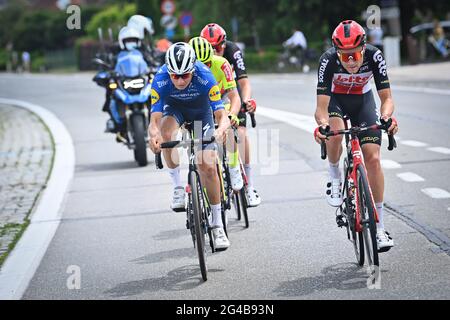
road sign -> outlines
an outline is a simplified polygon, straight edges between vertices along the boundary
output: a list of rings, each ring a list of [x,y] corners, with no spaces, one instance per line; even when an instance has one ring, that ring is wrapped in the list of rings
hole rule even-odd
[[[180,25],[184,27],[190,27],[193,23],[193,17],[191,13],[189,12],[182,12],[184,13],[180,16],[179,21]]]
[[[166,29],[175,29],[178,23],[177,19],[175,16],[169,15],[164,15],[161,17],[160,24],[161,26]]]
[[[161,12],[166,15],[172,15],[175,11],[176,8],[175,3],[173,0],[164,0],[161,5]]]
[[[167,29],[165,30],[166,34],[166,38],[170,40],[172,40],[175,35],[175,30],[173,29]]]

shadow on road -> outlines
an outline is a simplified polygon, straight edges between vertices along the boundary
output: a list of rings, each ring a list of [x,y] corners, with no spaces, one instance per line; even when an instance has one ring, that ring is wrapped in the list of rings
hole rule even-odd
[[[169,230],[163,231],[154,236],[153,235],[153,239],[158,241],[171,240],[183,237],[188,236],[190,235],[189,230],[188,230],[185,228],[181,229]]]
[[[360,267],[356,264],[352,263],[340,263],[342,264],[333,265],[326,268],[321,271],[321,275],[314,277],[306,277],[291,281],[283,282],[273,291],[282,297],[294,297],[303,296],[331,289],[348,290],[367,289],[367,284],[368,274],[365,267]]]
[[[150,292],[154,293],[160,291],[181,291],[193,289],[204,283],[201,277],[200,269],[198,265],[190,265],[177,268],[169,272],[166,276],[122,283],[104,293],[114,298],[123,298],[143,294]],[[225,270],[217,269],[209,269],[207,273],[222,272]]]
[[[193,246],[188,248],[183,248],[166,251],[159,252],[153,253],[131,261],[139,264],[147,264],[158,263],[163,262],[169,260],[176,260],[182,258],[192,258],[196,259],[197,257],[196,249]]]

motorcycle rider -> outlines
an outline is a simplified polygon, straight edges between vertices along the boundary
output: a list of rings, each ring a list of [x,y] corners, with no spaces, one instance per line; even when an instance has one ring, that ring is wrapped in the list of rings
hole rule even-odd
[[[139,49],[141,46],[141,36],[138,30],[127,25],[120,30],[118,38],[120,47],[122,51],[118,54],[114,71],[119,74],[123,75],[122,64],[119,62],[123,59],[131,59],[130,62],[136,64],[136,70],[145,70],[145,74],[149,72],[149,67],[145,60],[143,55]],[[111,118],[107,120],[106,131],[119,134],[123,129],[119,122],[120,117],[118,114],[116,101],[111,98],[112,92],[108,92],[107,95],[107,111]]]
[[[141,15],[133,15],[128,21],[127,26],[131,27],[137,30],[140,34],[141,45],[140,45],[139,49],[142,53],[145,59],[149,66],[154,67],[155,69],[164,63],[164,53],[160,53],[157,49],[156,51],[153,42],[153,36],[155,32],[154,29],[152,19]]]

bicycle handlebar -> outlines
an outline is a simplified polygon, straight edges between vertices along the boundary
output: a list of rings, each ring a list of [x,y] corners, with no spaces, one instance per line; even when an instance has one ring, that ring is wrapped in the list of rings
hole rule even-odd
[[[326,159],[327,155],[326,143],[323,139],[321,142],[321,157],[324,161]],[[330,130],[330,126],[326,126],[326,128],[320,127],[319,128],[319,132],[323,135],[327,136],[328,138],[327,134]]]
[[[168,149],[178,147],[186,147],[192,144],[197,145],[209,144],[214,142],[215,141],[215,137],[213,135],[212,137],[203,139],[199,139],[179,140],[171,141],[163,143],[161,143],[161,148],[164,149]]]
[[[157,169],[163,169],[163,165],[161,157],[161,153],[157,153],[156,155],[155,153],[155,162]]]
[[[383,130],[387,132],[388,128],[392,125],[392,118],[387,121],[381,119],[381,125],[375,124],[371,126],[363,127],[352,127],[348,129],[332,131],[330,131],[330,127],[328,126],[325,128],[319,126],[319,132],[328,138],[333,136],[349,134],[354,134],[356,135],[361,132],[369,130]],[[391,151],[397,146],[395,138],[392,134],[388,134],[388,150]],[[321,142],[321,158],[324,160],[327,156],[326,144],[323,139]]]
[[[241,111],[244,112],[248,112],[250,116],[252,125],[253,129],[254,128],[256,127],[256,123],[255,114],[247,111],[247,105],[243,102],[241,106]],[[250,99],[250,103],[255,106],[256,106],[256,101],[254,99]]]

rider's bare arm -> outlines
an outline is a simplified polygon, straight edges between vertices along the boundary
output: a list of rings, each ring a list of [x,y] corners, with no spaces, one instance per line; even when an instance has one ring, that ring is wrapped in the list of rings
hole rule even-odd
[[[148,129],[150,137],[154,137],[160,134],[160,129],[162,116],[162,112],[153,112],[151,115],[151,117],[150,124]]]
[[[218,127],[215,132],[215,135],[216,139],[219,139],[219,142],[223,140],[224,139],[226,130],[231,126],[230,120],[229,120],[227,112],[223,109],[220,109],[214,112],[214,116],[218,125]]]
[[[239,88],[240,86],[242,98],[244,102],[249,101],[247,100],[251,99],[251,87],[249,79],[246,77],[238,80]]]
[[[329,125],[329,119],[328,108],[330,100],[330,96],[326,95],[317,95],[317,105],[315,115],[315,119],[318,125],[324,127],[328,125]],[[320,143],[322,138],[323,139],[327,138],[318,132],[317,131],[317,136],[315,136],[316,142]]]
[[[381,118],[385,119],[386,120],[392,117],[394,110],[394,104],[390,88],[386,88],[388,89],[383,89],[378,91],[379,96],[381,101],[381,109],[380,107]],[[391,125],[388,129],[388,132],[395,135],[398,131],[398,125],[396,121],[393,121]]]
[[[391,117],[394,111],[394,103],[392,98],[391,89],[387,88],[388,89],[383,89],[378,91],[378,94],[380,98],[381,102],[381,107],[380,109],[381,117],[387,118]]]
[[[326,95],[317,95],[317,105],[316,109],[315,116],[316,121],[319,126],[328,125],[329,119],[328,108],[330,100],[330,96]]]
[[[155,153],[159,153],[160,151],[160,144],[162,141],[160,129],[161,126],[162,112],[152,112],[149,126],[148,131],[150,139],[150,146],[151,150]]]
[[[239,112],[241,107],[241,100],[237,89],[235,88],[233,89],[228,91],[227,93],[227,97],[229,100],[231,105],[231,109],[230,112],[235,115],[238,115]]]

